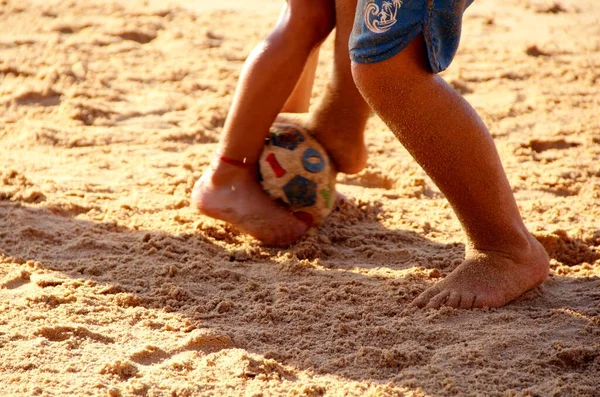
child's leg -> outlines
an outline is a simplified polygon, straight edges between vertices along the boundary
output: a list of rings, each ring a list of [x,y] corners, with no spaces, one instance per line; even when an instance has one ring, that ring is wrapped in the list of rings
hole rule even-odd
[[[289,0],[278,24],[268,37],[256,47],[245,63],[221,137],[220,145],[222,154],[232,159],[254,163],[258,160],[264,144],[264,139],[271,125],[294,89],[312,52],[327,36],[335,25],[335,15],[328,0]]]
[[[311,129],[333,158],[340,172],[349,173],[357,173],[365,167],[367,160],[367,152],[364,141],[364,130],[371,110],[363,98],[353,81],[348,45],[348,41],[352,30],[352,23],[354,19],[354,10],[336,2],[336,15],[337,21],[333,71],[328,88],[325,94],[312,115]],[[349,3],[356,3],[356,0],[350,0]]]
[[[442,305],[465,308],[478,307],[499,307],[539,284],[548,276],[548,257],[542,246],[531,236],[524,225],[493,141],[485,126],[471,106],[441,78],[429,71],[423,38],[419,36],[396,56],[382,62],[366,64],[353,63],[355,82],[371,106],[389,126],[401,142],[437,185],[453,207],[467,234],[468,244],[465,261],[446,278],[427,290],[414,302],[417,306],[438,307]]]
[[[195,206],[205,215],[226,221],[267,244],[278,245],[288,244],[305,233],[308,226],[297,219],[284,208],[278,205],[266,195],[259,184],[255,168],[232,165],[236,163],[251,165],[257,163],[264,144],[264,140],[272,123],[296,85],[311,53],[327,36],[335,25],[335,13],[329,0],[290,0],[275,29],[250,55],[244,66],[222,134],[219,146],[219,155],[233,161],[216,161],[214,166],[205,172],[194,188],[192,199]]]
[[[303,125],[312,132],[326,149],[340,172],[349,173],[356,173],[363,169],[367,160],[367,152],[364,142],[364,129],[371,110],[356,87],[353,81],[348,46],[348,42],[354,18],[354,7],[350,4],[336,2],[336,32],[334,54],[334,64],[329,84],[322,99],[314,108],[310,115],[293,116],[289,115],[282,115],[280,119]],[[349,0],[348,3],[356,3],[356,0]]]
[[[318,63],[320,47],[316,47],[310,55],[307,61],[301,76],[293,91],[281,111],[284,113],[305,113],[309,111],[311,97]]]

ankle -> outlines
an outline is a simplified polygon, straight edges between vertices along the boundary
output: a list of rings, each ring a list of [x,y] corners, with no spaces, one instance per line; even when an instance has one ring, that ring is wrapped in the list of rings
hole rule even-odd
[[[484,239],[478,238],[470,238],[467,249],[467,254],[470,252],[491,252],[500,254],[512,258],[523,256],[527,258],[535,249],[537,241],[524,227],[507,232],[501,232],[499,236],[488,236]]]
[[[210,170],[206,175],[210,183],[215,186],[219,186],[227,184],[230,184],[235,181],[242,180],[253,179],[258,180],[256,168],[252,166],[247,167],[243,167],[221,159],[216,158]]]

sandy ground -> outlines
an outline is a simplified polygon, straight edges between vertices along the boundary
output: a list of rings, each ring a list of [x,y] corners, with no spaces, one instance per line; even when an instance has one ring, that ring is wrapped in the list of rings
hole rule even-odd
[[[526,223],[552,256],[552,276],[540,287],[500,310],[407,310],[408,303],[430,284],[449,274],[464,255],[463,234],[445,199],[380,121],[374,116],[368,126],[369,167],[357,176],[339,176],[338,188],[352,199],[338,207],[324,226],[288,250],[268,249],[219,222],[199,216],[189,206],[190,188],[210,161],[244,58],[275,20],[278,3],[228,10],[223,2],[209,10],[208,0],[182,8],[125,2],[0,0],[0,381],[1,395],[191,396],[196,395],[397,396],[492,395],[599,396],[600,369],[600,7],[596,0],[548,2],[480,0],[466,13],[462,49],[445,77],[475,105],[494,135]],[[322,93],[331,60],[331,42],[323,50],[315,95]]]

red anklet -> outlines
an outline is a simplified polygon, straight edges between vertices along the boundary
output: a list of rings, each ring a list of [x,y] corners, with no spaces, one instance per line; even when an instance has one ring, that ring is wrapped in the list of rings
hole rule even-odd
[[[257,168],[255,163],[250,163],[242,162],[223,156],[219,156],[219,160],[230,165],[246,169],[253,169]]]

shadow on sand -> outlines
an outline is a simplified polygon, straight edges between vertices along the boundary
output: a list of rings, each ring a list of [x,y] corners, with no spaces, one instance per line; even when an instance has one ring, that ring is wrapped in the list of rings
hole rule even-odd
[[[306,239],[286,251],[261,247],[255,244],[243,244],[234,233],[220,226],[202,226],[198,232],[172,235],[163,232],[134,230],[111,223],[91,222],[75,218],[88,209],[69,206],[31,206],[5,201],[0,203],[0,239],[7,263],[39,262],[40,268],[60,272],[66,279],[83,281],[99,287],[101,295],[115,295],[117,304],[123,307],[144,307],[179,313],[190,321],[191,328],[206,328],[232,339],[222,347],[237,347],[300,369],[361,381],[389,382],[412,389],[420,387],[428,394],[459,394],[493,385],[494,390],[524,390],[530,371],[534,368],[545,376],[553,378],[572,371],[583,377],[591,376],[599,365],[599,348],[559,353],[549,346],[557,335],[551,324],[559,323],[571,328],[570,333],[590,332],[589,337],[581,337],[582,344],[589,343],[598,332],[599,278],[571,278],[553,277],[544,285],[501,310],[456,311],[448,308],[437,311],[405,310],[410,302],[435,278],[450,273],[465,253],[461,243],[440,244],[408,231],[386,229],[377,220],[380,208],[360,207],[348,202],[342,205],[317,235]],[[3,288],[16,289],[27,281],[14,280],[4,283]],[[526,342],[541,335],[548,339],[540,345]],[[59,283],[37,283],[45,290],[56,288]],[[161,352],[152,362],[159,363],[169,358]],[[576,301],[566,301],[565,294],[577,295]],[[69,300],[58,300],[54,305],[70,304]]]

